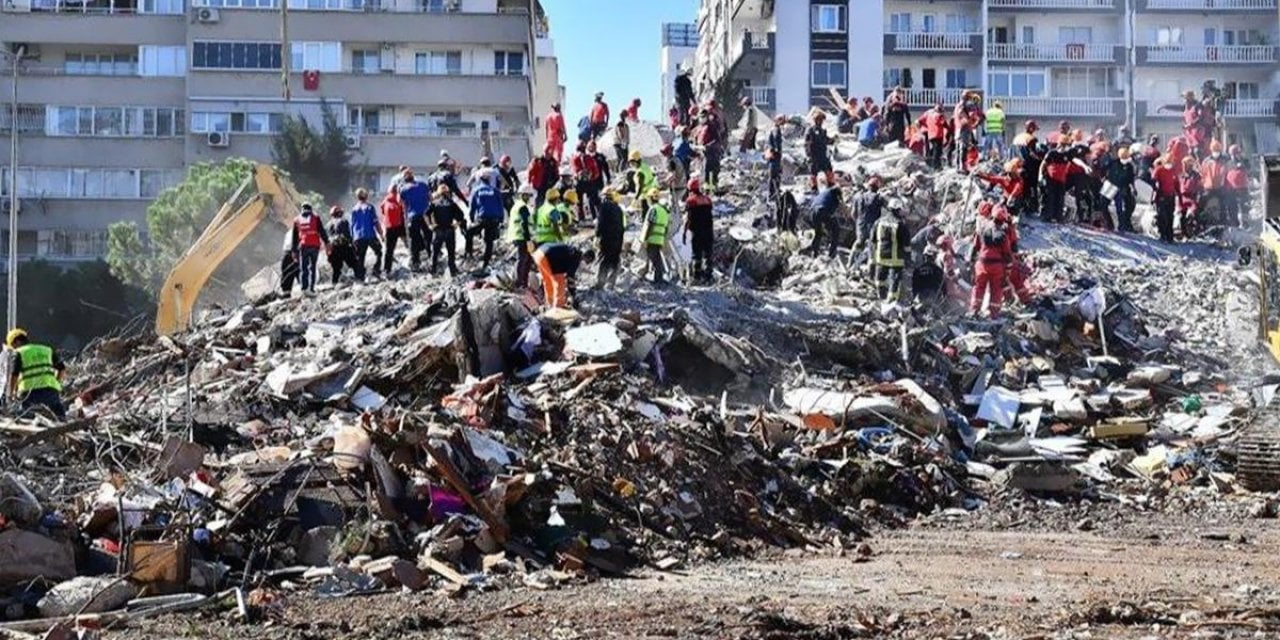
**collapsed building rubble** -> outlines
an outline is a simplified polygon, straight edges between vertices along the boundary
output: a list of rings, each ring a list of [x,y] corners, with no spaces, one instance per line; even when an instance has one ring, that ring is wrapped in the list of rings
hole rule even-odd
[[[509,586],[539,589],[648,566],[661,571],[769,547],[852,549],[875,528],[950,509],[980,509],[1008,493],[1120,501],[1153,488],[1198,487],[1218,496],[1248,495],[1233,479],[1233,440],[1259,403],[1227,371],[1248,347],[1215,344],[1188,325],[1224,313],[1221,300],[1192,297],[1177,308],[1166,290],[1181,279],[1233,288],[1233,267],[1223,262],[1100,260],[1086,248],[1042,245],[1033,252],[1040,298],[1003,321],[968,320],[942,302],[882,306],[848,253],[830,262],[799,255],[804,239],[772,227],[756,157],[746,154],[725,172],[734,189],[717,204],[719,288],[582,294],[576,310],[547,310],[497,276],[460,285],[421,278],[322,291],[316,296],[283,300],[269,294],[240,308],[210,311],[181,338],[115,337],[95,343],[77,362],[72,422],[1,422],[0,619],[191,608],[228,602],[247,619],[272,616],[287,592],[326,598],[396,589],[460,592]],[[932,219],[960,239],[971,233],[978,188],[959,174],[921,172],[919,159],[903,150],[866,151],[842,139],[836,169],[850,176],[880,175],[917,227]],[[0,629],[43,630],[48,622],[0,623]]]

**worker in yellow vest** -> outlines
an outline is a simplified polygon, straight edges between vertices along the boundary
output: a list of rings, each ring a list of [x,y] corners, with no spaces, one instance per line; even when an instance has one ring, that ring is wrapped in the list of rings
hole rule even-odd
[[[983,145],[984,154],[989,154],[992,149],[998,150],[1001,158],[1006,157],[1006,149],[1004,137],[1005,129],[1005,114],[1001,101],[997,100],[985,111],[985,127]]]
[[[8,390],[11,397],[16,393],[21,399],[24,412],[33,411],[37,406],[45,408],[60,420],[66,420],[66,411],[60,397],[61,380],[66,367],[51,347],[30,342],[27,332],[19,327],[9,331],[5,343],[11,353],[11,363]]]
[[[645,241],[645,251],[654,274],[654,283],[658,285],[665,285],[665,268],[663,258],[663,249],[667,242],[668,235],[671,219],[670,211],[661,201],[662,194],[654,187],[648,193],[646,199],[650,204],[640,236]]]
[[[534,217],[530,207],[530,202],[536,192],[530,184],[524,184],[517,190],[517,196],[510,209],[508,219],[508,239],[513,245],[517,254],[516,277],[515,282],[517,288],[522,289],[527,287],[530,273],[533,265],[531,256],[532,252],[531,246],[534,233]]]
[[[635,198],[640,199],[652,189],[657,187],[657,182],[652,168],[644,162],[640,151],[630,151],[626,185],[629,193],[633,194]]]
[[[896,199],[889,202],[875,226],[871,251],[871,265],[874,269],[874,275],[878,296],[882,301],[894,302],[898,300],[909,251],[910,236],[901,217],[902,202]]]
[[[545,199],[542,205],[538,207],[534,217],[533,242],[534,246],[529,251],[531,255],[536,247],[548,243],[559,242],[568,237],[568,222],[560,191],[553,187],[547,191]]]

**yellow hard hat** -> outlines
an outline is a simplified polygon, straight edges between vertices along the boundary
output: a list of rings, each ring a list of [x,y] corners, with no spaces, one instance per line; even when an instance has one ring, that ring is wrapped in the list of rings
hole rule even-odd
[[[563,196],[564,201],[570,204],[578,204],[578,197],[575,191],[566,191]]]
[[[655,200],[661,197],[661,191],[656,188],[650,188],[645,194],[646,199]]]
[[[629,155],[629,161],[638,162],[642,160],[642,153],[638,150],[632,150]]]
[[[6,346],[13,347],[16,340],[20,338],[26,339],[28,335],[24,329],[16,328],[9,331],[6,337]]]
[[[616,203],[620,201],[620,196],[617,190],[612,187],[606,187],[602,192],[605,198],[612,202]]]
[[[555,201],[561,199],[561,194],[559,189],[553,187],[549,189],[546,193],[546,199],[550,201]]]

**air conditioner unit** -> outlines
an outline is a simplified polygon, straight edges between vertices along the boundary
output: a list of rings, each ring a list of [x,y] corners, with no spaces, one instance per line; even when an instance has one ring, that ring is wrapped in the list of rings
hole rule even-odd
[[[229,136],[227,132],[214,131],[208,133],[206,139],[207,145],[211,147],[219,147],[224,148],[229,146]]]
[[[347,149],[359,149],[361,145],[361,138],[359,134],[349,134],[344,135],[344,139]]]
[[[201,7],[196,9],[196,19],[198,22],[208,24],[220,22],[220,14],[218,9],[209,7]]]

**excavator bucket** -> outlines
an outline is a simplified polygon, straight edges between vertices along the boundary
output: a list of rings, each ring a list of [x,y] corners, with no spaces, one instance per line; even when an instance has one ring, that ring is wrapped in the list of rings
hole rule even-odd
[[[292,185],[282,174],[269,165],[256,164],[253,171],[228,202],[224,203],[197,240],[170,271],[158,297],[156,331],[158,335],[169,335],[189,328],[193,310],[201,292],[217,268],[270,216],[286,226],[300,206],[300,198]],[[251,187],[256,190],[246,202],[244,195]]]

